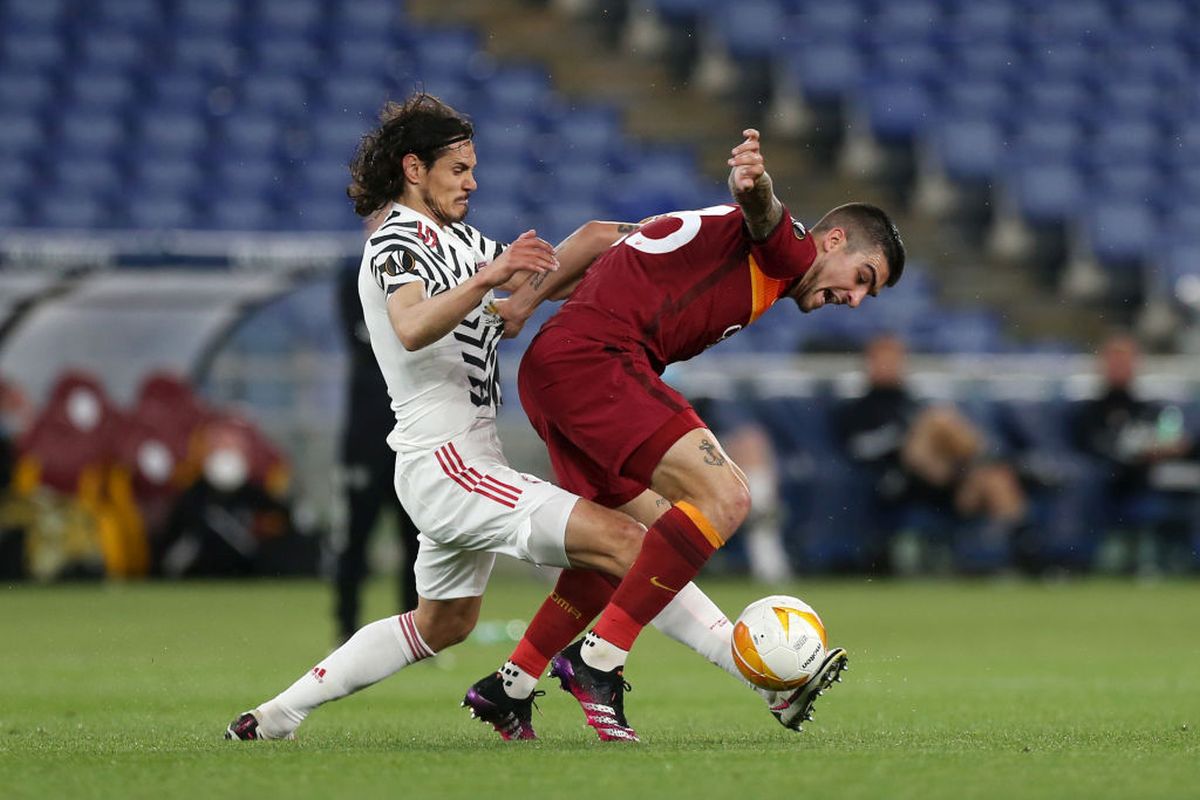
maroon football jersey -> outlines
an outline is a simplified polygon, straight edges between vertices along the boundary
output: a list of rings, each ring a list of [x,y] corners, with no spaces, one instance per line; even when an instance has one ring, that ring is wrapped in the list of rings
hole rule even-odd
[[[731,204],[690,211],[674,212],[651,222],[601,255],[561,309],[546,323],[546,327],[566,326],[583,336],[625,348],[643,347],[659,372],[668,364],[687,359],[744,328],[790,291],[813,262],[816,252],[814,240],[785,208],[781,222],[765,241],[756,243],[750,239],[740,207]]]

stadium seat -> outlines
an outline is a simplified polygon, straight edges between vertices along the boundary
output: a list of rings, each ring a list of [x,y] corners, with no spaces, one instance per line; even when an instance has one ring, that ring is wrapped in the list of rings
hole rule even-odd
[[[299,114],[304,111],[307,100],[307,91],[303,81],[294,76],[257,73],[252,73],[242,80],[239,89],[239,101],[242,108],[258,113],[275,114]]]
[[[98,0],[91,11],[99,23],[105,27],[114,30],[138,31],[144,33],[154,32],[162,25],[164,18],[164,4],[156,0]]]
[[[46,73],[59,69],[66,61],[66,49],[63,39],[54,33],[43,31],[21,31],[6,27],[3,34],[3,42],[0,49],[6,62],[16,68],[30,70],[40,70]]]
[[[120,111],[132,106],[137,94],[137,88],[132,80],[120,72],[111,72],[88,70],[76,73],[71,81],[70,94],[74,106],[81,109],[107,111]]]
[[[29,221],[32,226],[71,230],[82,230],[113,227],[113,217],[109,200],[79,193],[71,197],[65,187],[61,194],[57,192],[36,204]]]
[[[51,82],[41,71],[9,70],[0,72],[0,108],[12,113],[22,113],[37,114],[44,110],[55,93]]]
[[[123,184],[123,180],[112,160],[98,155],[94,152],[90,155],[73,155],[54,162],[53,171],[55,185],[68,192],[71,197],[81,193],[87,195],[114,198]]]
[[[202,225],[213,229],[239,231],[269,230],[284,227],[275,223],[282,215],[282,211],[273,203],[262,196],[222,196],[209,201],[207,214],[202,218]]]
[[[112,157],[119,148],[125,147],[128,143],[128,133],[126,127],[117,116],[111,114],[79,112],[65,114],[61,120],[58,135],[58,139],[63,151],[73,154],[86,154]]]
[[[164,154],[196,154],[208,143],[208,134],[203,120],[191,114],[181,113],[158,113],[153,109],[147,109],[141,117],[140,134],[142,145],[150,152]]]
[[[285,35],[281,36],[261,36],[254,44],[251,59],[254,64],[254,69],[268,74],[285,75],[317,73],[322,67],[323,51],[310,37]]]
[[[114,30],[97,30],[89,28],[85,36],[81,37],[82,54],[87,69],[97,68],[104,70],[132,70],[143,65],[151,54],[148,50],[144,39],[133,32]]]
[[[209,177],[198,163],[190,159],[172,158],[146,158],[137,162],[134,168],[135,188],[138,193],[146,193],[159,195],[168,194],[188,195],[197,190]]]
[[[204,31],[214,33],[221,33],[229,30],[239,20],[243,4],[238,0],[179,0],[175,13],[175,20],[179,29],[186,31]]]
[[[221,124],[216,139],[221,148],[228,158],[251,161],[270,157],[278,151],[281,145],[282,127],[276,117],[254,111],[247,111],[230,115]]]
[[[959,182],[984,182],[992,180],[1001,169],[1005,153],[1004,134],[1000,127],[986,118],[950,118],[940,124],[936,133],[936,154],[948,177]]]
[[[129,199],[127,206],[127,217],[130,227],[141,230],[165,230],[182,229],[195,227],[193,208],[187,201],[175,194],[152,194],[146,195],[136,194]]]

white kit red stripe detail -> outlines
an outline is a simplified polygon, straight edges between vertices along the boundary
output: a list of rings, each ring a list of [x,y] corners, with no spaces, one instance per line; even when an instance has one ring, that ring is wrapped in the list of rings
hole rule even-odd
[[[435,451],[435,456],[444,473],[466,491],[478,494],[510,508],[515,508],[523,490],[487,474],[482,474],[473,467],[467,467],[453,444],[449,443]]]
[[[412,618],[414,612],[409,612],[398,617],[401,631],[410,651],[417,660],[435,655],[422,642]]]

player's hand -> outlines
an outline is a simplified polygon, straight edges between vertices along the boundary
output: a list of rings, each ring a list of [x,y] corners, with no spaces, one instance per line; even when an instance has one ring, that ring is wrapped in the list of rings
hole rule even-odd
[[[760,133],[755,129],[747,129],[743,131],[744,141],[731,151],[731,156],[727,162],[732,169],[730,182],[735,192],[740,193],[749,191],[754,188],[756,183],[765,173],[765,164],[760,148]]]
[[[488,306],[487,311],[496,317],[498,322],[503,328],[502,338],[507,339],[516,337],[521,331],[528,318],[515,310],[515,305],[508,302],[508,298],[497,298]]]
[[[535,231],[531,229],[522,234],[496,259],[480,272],[488,286],[493,288],[503,285],[517,272],[529,272],[535,275],[558,270],[558,262],[552,245],[544,240],[538,238]]]

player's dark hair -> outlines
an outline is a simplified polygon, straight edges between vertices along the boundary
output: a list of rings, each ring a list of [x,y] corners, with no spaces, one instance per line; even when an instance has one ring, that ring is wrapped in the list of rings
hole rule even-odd
[[[897,228],[885,211],[871,204],[855,202],[837,207],[828,212],[813,228],[814,233],[823,232],[835,227],[842,227],[847,233],[847,245],[853,251],[869,250],[875,247],[880,248],[889,268],[889,276],[885,286],[894,286],[902,275],[906,259],[906,251]]]
[[[448,146],[472,139],[474,127],[467,118],[434,96],[418,91],[402,103],[387,101],[380,114],[380,126],[364,135],[350,165],[352,180],[347,190],[358,215],[366,217],[402,195],[404,188],[403,157],[410,153],[416,155],[426,167],[430,167]]]

